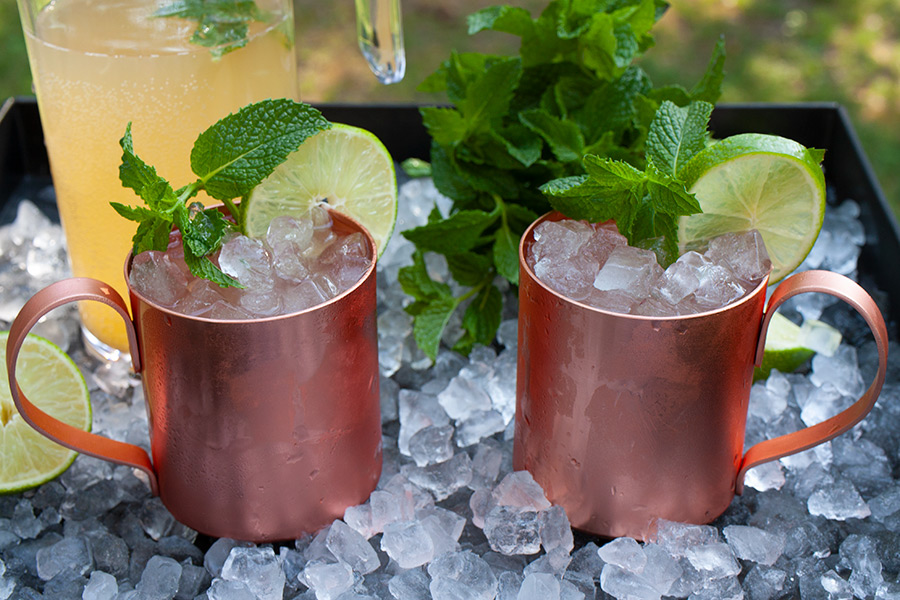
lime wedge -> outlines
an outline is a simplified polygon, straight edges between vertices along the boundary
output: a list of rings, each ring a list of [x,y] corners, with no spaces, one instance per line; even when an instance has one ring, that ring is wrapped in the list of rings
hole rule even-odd
[[[683,177],[689,190],[695,194],[703,212],[681,218],[679,224],[679,242],[683,251],[722,234],[756,228],[762,236],[773,264],[770,283],[776,282],[799,266],[811,249],[821,228],[825,210],[825,181],[820,165],[821,154],[786,138],[759,134],[740,134],[717,142],[695,155],[685,167]]]
[[[321,132],[308,139],[251,193],[246,213],[245,232],[250,237],[260,238],[264,236],[272,219],[283,215],[303,217],[312,205],[325,201],[333,209],[354,219],[367,229],[374,239],[380,256],[393,230],[397,212],[397,186],[393,160],[381,141],[368,131],[342,124],[334,124],[332,128]]]
[[[86,431],[91,428],[91,408],[87,386],[81,373],[72,360],[54,344],[40,337],[29,335],[21,348],[16,365],[16,374],[20,388],[34,405],[50,415],[66,423]],[[37,486],[58,476],[71,465],[78,453],[57,444],[30,427],[20,416],[10,395],[8,377],[4,368],[0,377],[0,452],[0,493],[16,492]],[[8,332],[0,332],[0,356],[5,360]]]
[[[827,324],[813,319],[805,319],[802,326],[794,323],[786,317],[777,312],[772,317],[768,328],[762,365],[754,371],[754,379],[766,379],[773,368],[785,374],[793,372],[804,364],[817,352],[830,357],[839,347],[842,337],[839,331]]]

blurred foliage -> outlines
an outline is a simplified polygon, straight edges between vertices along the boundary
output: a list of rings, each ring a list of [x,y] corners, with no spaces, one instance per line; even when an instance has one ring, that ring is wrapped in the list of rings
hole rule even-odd
[[[887,197],[897,214],[900,209],[900,141],[896,138],[900,129],[900,1],[891,0],[676,0],[655,29],[657,44],[641,63],[657,84],[696,82],[719,35],[724,34],[728,54],[722,102],[749,102],[834,101],[846,106]],[[488,32],[469,37],[466,32],[465,15],[498,2],[490,0],[402,0],[407,54],[407,76],[402,83],[381,87],[370,73],[356,46],[354,3],[348,0],[333,3],[316,0],[294,0],[302,99],[313,102],[419,102],[435,100],[415,87],[447,57],[450,49],[508,54],[514,52],[517,38]],[[0,98],[31,92],[25,50],[14,0],[0,0]],[[520,0],[514,3],[538,15],[546,0]]]

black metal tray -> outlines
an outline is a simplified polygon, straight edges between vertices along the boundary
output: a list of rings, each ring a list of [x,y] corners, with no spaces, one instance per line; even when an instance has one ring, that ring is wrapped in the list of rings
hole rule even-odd
[[[717,106],[712,116],[711,129],[719,137],[748,132],[776,134],[791,138],[807,146],[826,149],[824,167],[827,181],[838,200],[850,198],[859,203],[868,238],[860,259],[859,268],[863,287],[876,286],[887,293],[887,318],[900,316],[900,279],[895,266],[900,262],[900,227],[884,196],[845,110],[837,103],[793,103],[789,104],[726,104]],[[10,221],[15,216],[11,200],[47,186],[50,174],[36,101],[32,96],[8,99],[0,108],[0,224]],[[397,161],[412,157],[428,159],[430,142],[416,105],[379,105],[323,104],[317,106],[327,119],[368,129],[381,139]],[[53,211],[51,198],[44,200],[46,210]]]

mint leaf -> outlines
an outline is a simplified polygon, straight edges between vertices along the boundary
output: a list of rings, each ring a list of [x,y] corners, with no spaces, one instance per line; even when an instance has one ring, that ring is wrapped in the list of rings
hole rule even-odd
[[[186,210],[181,210],[176,213],[176,222],[182,233],[182,238],[184,245],[190,247],[191,252],[198,257],[203,257],[212,253],[220,247],[226,232],[229,226],[223,214],[216,209],[203,209],[203,205],[199,203],[194,203]]]
[[[413,255],[413,265],[401,268],[398,274],[398,281],[405,292],[417,300],[423,301],[450,296],[451,292],[450,287],[446,284],[434,281],[429,277],[424,260],[424,252],[418,249]]]
[[[423,123],[430,136],[436,143],[447,146],[455,144],[465,139],[467,132],[467,124],[462,115],[456,110],[451,108],[429,107],[420,107],[420,113],[423,118]]]
[[[425,304],[420,307],[415,316],[413,330],[414,338],[419,347],[432,361],[436,358],[443,332],[451,316],[459,304],[459,299],[452,297],[441,297]]]
[[[651,162],[645,172],[647,179],[647,188],[651,198],[654,210],[674,217],[702,212],[699,203],[694,195],[687,191],[683,182],[668,174],[657,170]]]
[[[709,119],[713,109],[713,105],[703,101],[696,101],[683,108],[677,106],[671,102],[665,100],[658,110],[650,128],[647,141],[647,156],[657,168],[670,175],[677,176],[681,168],[693,156],[705,147]]]
[[[473,299],[464,312],[462,326],[465,334],[454,346],[453,350],[466,354],[470,351],[474,344],[489,345],[492,341],[501,321],[502,311],[502,295],[495,286],[489,285],[482,289]]]
[[[244,288],[239,282],[223,272],[206,256],[201,257],[195,255],[187,244],[184,249],[184,259],[191,273],[196,277],[206,279],[222,287],[231,287]]]
[[[237,198],[246,195],[306,139],[320,131],[330,128],[330,124],[321,116],[319,111],[306,104],[298,103],[288,99],[273,99],[249,105],[217,122],[198,137],[191,152],[191,169],[200,178],[206,192],[215,199],[222,200]]]
[[[470,250],[480,243],[482,232],[494,223],[498,214],[477,210],[465,210],[453,214],[444,220],[409,229],[402,232],[403,236],[414,243],[421,250],[432,251],[444,254],[453,254]]]
[[[506,114],[516,85],[522,73],[521,60],[517,58],[492,61],[487,64],[484,72],[471,82],[467,89],[466,97],[458,102],[457,106],[466,121],[467,132],[473,132],[489,124],[491,120],[498,119]]]
[[[724,77],[724,63],[726,54],[725,49],[724,37],[720,36],[714,48],[713,53],[706,71],[700,81],[691,90],[690,95],[692,99],[714,103],[718,100],[721,94],[721,88]]]
[[[132,240],[133,244],[131,252],[135,255],[145,251],[164,251],[167,249],[172,228],[172,223],[164,219],[155,217],[150,217],[141,221]]]
[[[472,35],[484,30],[491,30],[508,33],[522,37],[532,32],[534,25],[530,13],[525,8],[509,6],[493,6],[478,11],[468,16],[467,20],[468,26],[468,34]]]
[[[517,285],[519,281],[519,271],[518,248],[520,236],[514,233],[505,224],[495,231],[493,250],[493,259],[497,272],[511,283]]]
[[[132,189],[152,210],[164,213],[171,213],[179,202],[174,192],[168,182],[157,174],[155,168],[146,164],[134,153],[130,121],[126,127],[126,132],[119,142],[123,152],[119,169],[119,177],[124,187]]]
[[[619,187],[601,184],[589,176],[562,178],[549,182],[540,188],[547,196],[552,207],[572,219],[599,222],[615,220],[620,233],[631,239],[631,229],[643,199],[643,182],[631,183],[623,181]]]
[[[449,270],[455,281],[464,286],[476,286],[482,283],[491,272],[491,259],[484,255],[473,252],[463,252],[459,253],[446,255]]]
[[[542,110],[534,109],[518,113],[520,121],[530,129],[541,136],[547,143],[558,160],[565,162],[581,159],[585,141],[582,134],[576,123],[558,118]]]
[[[211,48],[212,55],[216,59],[247,44],[248,40],[249,23],[264,20],[263,15],[253,0],[177,0],[159,8],[153,15],[157,17],[176,17],[197,21],[197,28],[190,39],[192,43]]]

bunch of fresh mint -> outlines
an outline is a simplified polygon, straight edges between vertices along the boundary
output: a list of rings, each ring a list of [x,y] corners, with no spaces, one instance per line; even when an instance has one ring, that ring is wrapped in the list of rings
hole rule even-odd
[[[198,136],[190,156],[191,170],[198,176],[197,180],[176,190],[150,166],[136,155],[133,146],[130,122],[120,143],[123,153],[119,174],[123,186],[131,189],[144,201],[145,206],[128,206],[115,202],[110,203],[120,215],[139,224],[133,239],[133,254],[149,250],[166,251],[173,226],[181,231],[185,261],[192,274],[224,286],[242,287],[238,282],[224,273],[208,258],[221,247],[227,231],[242,231],[245,211],[235,200],[246,196],[309,137],[332,126],[317,110],[306,104],[287,99],[274,99],[251,104],[220,120]],[[221,211],[190,201],[202,190],[225,205],[232,218],[228,220]]]
[[[462,320],[463,335],[452,348],[465,354],[476,344],[491,344],[501,319],[502,296],[495,283],[498,274],[513,284],[518,284],[518,242],[525,228],[552,205],[571,217],[600,221],[614,218],[632,244],[655,244],[663,254],[674,254],[677,216],[700,211],[698,204],[678,179],[680,166],[706,143],[708,118],[720,93],[725,46],[720,39],[702,81],[689,90],[678,86],[654,87],[646,73],[634,62],[655,43],[650,30],[667,7],[660,0],[552,0],[536,20],[523,8],[508,6],[488,7],[469,16],[469,34],[491,29],[521,37],[519,57],[452,52],[449,59],[420,85],[420,90],[445,93],[452,105],[421,108],[423,121],[432,139],[430,172],[439,191],[454,201],[449,215],[433,212],[427,225],[403,232],[416,246],[412,265],[399,273],[403,289],[415,299],[407,309],[414,317],[414,336],[421,349],[433,359],[452,314],[466,304]],[[424,265],[426,252],[444,254],[457,287],[430,278]]]

